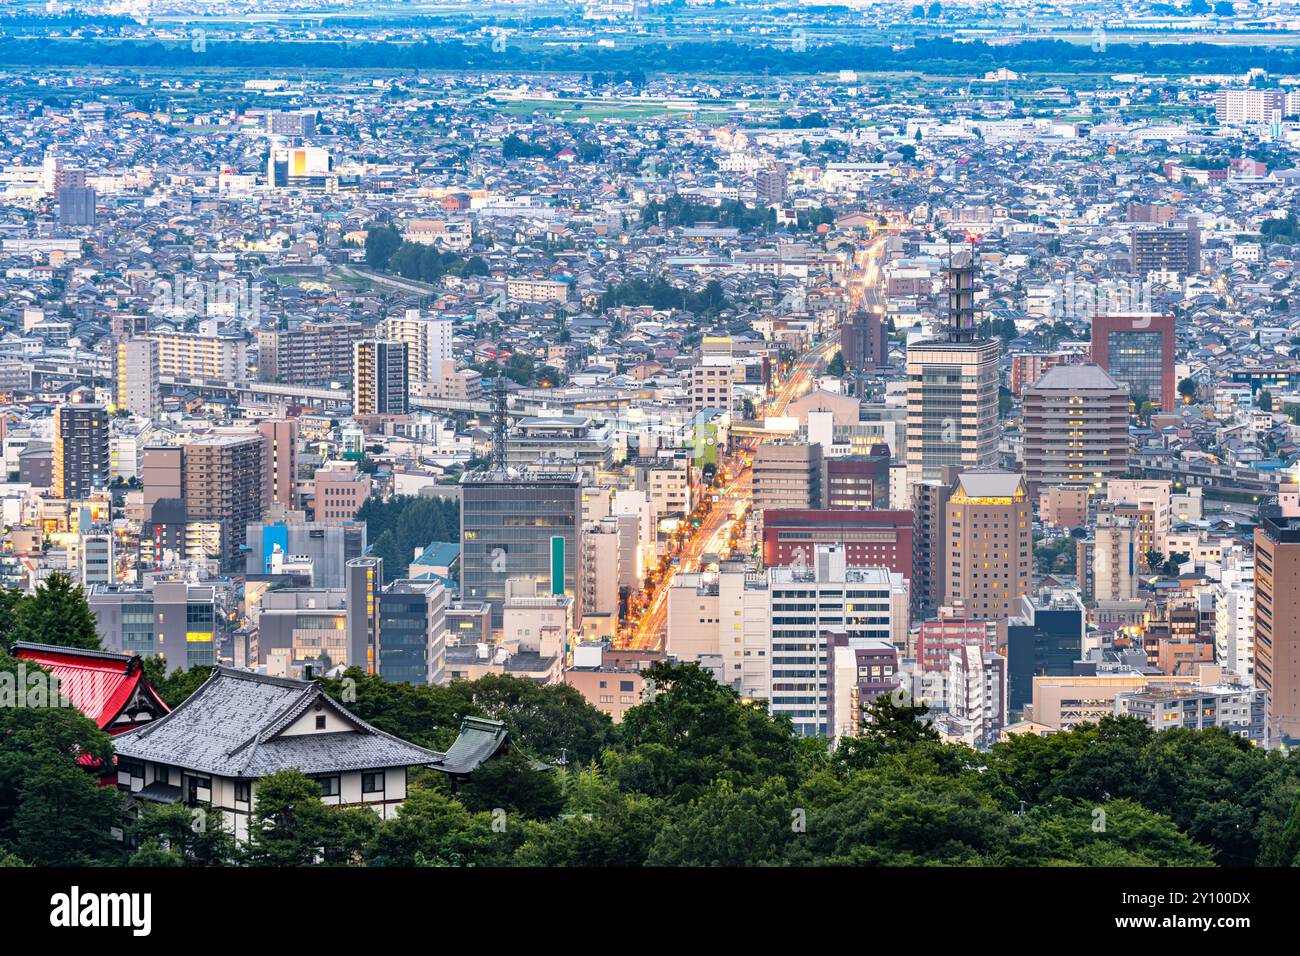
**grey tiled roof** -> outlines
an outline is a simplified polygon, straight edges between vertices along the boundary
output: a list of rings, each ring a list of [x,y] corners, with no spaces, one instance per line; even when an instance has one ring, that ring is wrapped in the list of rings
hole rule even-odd
[[[439,764],[445,755],[403,741],[367,724],[323,693],[317,683],[267,677],[219,666],[195,693],[167,716],[114,738],[114,749],[120,756],[181,767],[214,775],[237,778],[257,778],[285,769],[296,769],[308,774]],[[351,730],[283,736],[283,731],[303,714],[318,707],[331,711],[351,726]]]
[[[459,734],[450,749],[434,764],[435,768],[451,774],[468,774],[497,753],[506,740],[507,733],[502,722],[485,718],[465,717],[462,722]]]

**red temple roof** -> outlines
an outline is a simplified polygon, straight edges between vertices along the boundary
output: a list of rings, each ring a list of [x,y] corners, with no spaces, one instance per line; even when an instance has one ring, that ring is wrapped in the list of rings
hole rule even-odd
[[[161,717],[170,710],[145,678],[140,656],[32,643],[19,642],[14,645],[13,657],[33,662],[51,671],[59,682],[59,690],[75,706],[101,728],[112,734],[120,733],[138,725],[133,721],[125,722],[119,726],[113,727],[131,702],[143,696],[147,707]]]

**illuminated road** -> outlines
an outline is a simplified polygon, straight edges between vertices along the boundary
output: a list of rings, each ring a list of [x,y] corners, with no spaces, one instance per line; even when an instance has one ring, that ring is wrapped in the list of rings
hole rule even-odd
[[[721,465],[728,477],[724,487],[705,490],[705,494],[719,498],[700,519],[700,527],[690,530],[678,553],[679,563],[667,565],[662,577],[656,582],[645,609],[633,630],[623,636],[620,646],[638,650],[657,650],[662,648],[666,630],[668,592],[677,573],[698,571],[703,555],[722,552],[726,549],[737,509],[752,502],[752,454],[764,438],[755,436],[738,443],[730,457]],[[790,403],[810,391],[818,370],[838,349],[838,339],[831,338],[807,352],[793,368],[768,404],[768,415],[781,416]]]
[[[730,456],[720,461],[719,470],[727,483],[720,488],[705,489],[704,495],[719,500],[710,502],[708,511],[688,517],[683,540],[677,553],[678,562],[663,565],[662,574],[651,574],[651,590],[643,610],[619,635],[618,647],[639,650],[661,650],[666,636],[668,592],[677,573],[699,571],[703,555],[727,552],[737,511],[752,503],[752,455],[765,436],[754,436],[733,442]],[[834,335],[803,354],[768,402],[765,415],[771,417],[783,416],[789,404],[812,389],[819,370],[839,348],[838,336]],[[884,247],[884,238],[878,238],[854,252],[854,272],[848,280],[850,308],[883,308],[878,289],[880,277],[878,262]],[[699,517],[700,527],[692,527],[691,518]]]

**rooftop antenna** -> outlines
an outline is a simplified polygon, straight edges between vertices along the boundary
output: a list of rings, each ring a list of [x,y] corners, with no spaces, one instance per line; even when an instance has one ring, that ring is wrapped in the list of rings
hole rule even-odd
[[[948,340],[955,342],[969,342],[975,338],[974,286],[976,270],[976,246],[979,236],[973,232],[967,234],[970,246],[969,260],[961,264],[953,254],[950,235],[949,242],[948,293],[949,315]]]
[[[493,442],[491,461],[491,469],[504,474],[507,467],[508,433],[508,404],[504,370],[498,367],[492,402]]]

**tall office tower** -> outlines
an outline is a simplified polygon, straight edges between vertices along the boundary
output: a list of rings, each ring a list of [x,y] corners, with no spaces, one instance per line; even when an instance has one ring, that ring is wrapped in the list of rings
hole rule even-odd
[[[1286,111],[1286,94],[1280,89],[1222,89],[1215,93],[1216,121],[1221,124],[1234,125],[1257,123],[1268,124],[1280,124]]]
[[[874,311],[858,311],[848,317],[840,329],[840,343],[842,359],[847,368],[855,372],[883,367],[889,364],[888,343],[888,331],[880,314]]]
[[[256,337],[258,348],[258,380],[264,382],[280,382],[290,384],[324,385],[332,381],[347,382],[352,381],[355,344],[366,337],[366,327],[360,322],[342,319],[329,321],[307,320],[287,330],[257,330]]]
[[[1255,684],[1268,693],[1268,727],[1270,737],[1292,744],[1300,740],[1300,501],[1295,493],[1279,495],[1280,504],[1261,506],[1260,522],[1255,531]]]
[[[507,579],[528,578],[536,583],[538,595],[565,595],[575,600],[575,624],[581,625],[583,587],[581,542],[582,514],[582,479],[580,470],[549,472],[537,470],[492,467],[466,473],[461,480],[461,600],[492,602],[491,623],[494,630],[502,629]]]
[[[949,270],[949,329],[944,337],[909,346],[906,355],[907,391],[907,457],[909,486],[923,480],[940,478],[945,464],[967,469],[994,465],[996,459],[998,432],[998,360],[1001,346],[996,341],[976,339],[974,324],[974,267],[953,265]]]
[[[217,523],[220,530],[220,557],[226,565],[242,564],[241,550],[246,541],[247,525],[261,518],[264,508],[263,466],[265,461],[264,438],[260,435],[222,435],[194,440],[182,446],[182,484],[187,522]]]
[[[768,442],[759,446],[753,458],[752,475],[752,494],[754,511],[759,513],[768,509],[806,509],[820,507],[822,502],[821,477],[823,460],[821,445],[816,443],[790,442]]]
[[[1129,390],[1099,367],[1088,363],[1053,367],[1023,392],[1022,423],[1025,477],[1031,496],[1036,497],[1045,486],[1086,483],[1099,491],[1109,479],[1121,477],[1128,469]]]
[[[407,309],[402,317],[389,317],[382,322],[379,332],[388,341],[405,343],[407,350],[408,381],[412,385],[440,382],[445,362],[452,360],[453,323],[450,319],[422,314],[419,309]]]
[[[945,603],[962,605],[971,617],[979,619],[1004,619],[1016,612],[1020,599],[1030,590],[1032,569],[1031,505],[1022,476],[1011,472],[985,470],[963,472],[946,504],[945,515],[947,553],[945,584]]]
[[[96,222],[96,191],[93,187],[65,185],[57,190],[57,213],[59,226],[94,226]]]
[[[263,467],[264,495],[267,505],[278,504],[286,510],[295,510],[298,504],[296,491],[298,424],[296,420],[262,421],[257,426],[264,441],[266,457]]]
[[[147,337],[132,338],[117,342],[115,356],[115,405],[133,414],[151,418],[157,415],[159,408],[159,379],[158,368],[159,348],[157,340]]]
[[[1131,267],[1134,274],[1144,279],[1152,272],[1174,272],[1183,277],[1199,272],[1201,267],[1199,225],[1191,218],[1184,226],[1169,225],[1135,230],[1131,236]]]
[[[870,454],[829,457],[824,459],[824,472],[821,487],[821,507],[832,509],[888,509],[890,501],[890,471],[892,462],[888,444],[873,445]]]
[[[102,406],[72,403],[55,408],[53,419],[52,487],[55,496],[66,499],[81,499],[106,486],[109,479],[109,433],[107,412]]]
[[[788,176],[786,166],[782,163],[778,162],[758,171],[755,175],[756,197],[761,205],[783,202],[787,199],[788,185]]]
[[[347,560],[345,574],[345,589],[348,666],[359,667],[369,674],[377,674],[380,616],[380,596],[383,586],[383,561],[381,557],[367,556]]]
[[[378,674],[384,681],[436,686],[444,681],[448,594],[442,583],[437,581],[397,580],[379,594],[378,647]]]
[[[355,343],[353,383],[353,415],[402,415],[408,413],[408,348],[405,343],[374,340],[365,340]]]
[[[1092,360],[1117,381],[1128,386],[1131,404],[1140,408],[1144,402],[1151,402],[1163,411],[1173,411],[1176,400],[1175,362],[1176,350],[1175,317],[1170,314],[1096,315],[1092,321]]]

